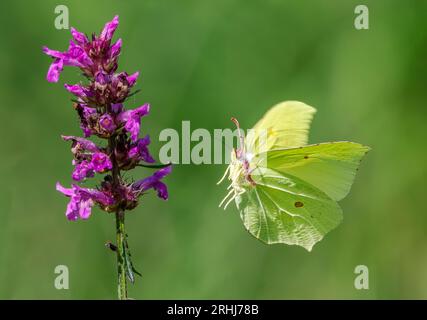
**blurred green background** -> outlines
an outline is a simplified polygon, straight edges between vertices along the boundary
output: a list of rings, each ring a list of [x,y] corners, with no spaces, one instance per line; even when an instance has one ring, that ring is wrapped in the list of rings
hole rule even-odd
[[[141,71],[143,80],[137,85],[143,90],[126,105],[131,108],[150,101],[153,112],[143,120],[143,130],[153,137],[153,150],[160,150],[158,135],[163,128],[180,129],[182,120],[190,120],[193,128],[232,128],[230,116],[238,117],[243,127],[251,127],[271,105],[283,100],[297,99],[318,108],[310,136],[311,142],[349,140],[363,143],[374,148],[363,161],[350,196],[341,202],[345,220],[309,253],[299,247],[280,245],[266,246],[250,236],[244,229],[236,209],[232,206],[225,212],[216,207],[226,191],[215,184],[225,171],[225,165],[176,165],[173,174],[166,179],[170,190],[170,201],[163,202],[151,194],[144,197],[141,206],[127,215],[127,227],[134,262],[143,274],[129,290],[131,297],[139,299],[266,299],[323,298],[392,299],[427,298],[427,222],[426,195],[427,159],[426,142],[427,1],[336,1],[258,0],[174,1],[156,0],[134,1],[52,1],[34,2],[17,0],[0,3],[2,43],[0,49],[1,142],[0,227],[0,299],[116,299],[116,256],[104,247],[105,241],[114,240],[114,217],[95,209],[88,221],[68,222],[64,215],[67,199],[54,190],[56,181],[69,186],[72,167],[69,144],[61,141],[60,134],[81,135],[78,121],[63,83],[79,81],[79,71],[67,67],[57,84],[47,83],[45,76],[51,60],[41,52],[42,45],[61,50],[68,48],[69,30],[57,30],[54,26],[56,4],[66,4],[70,11],[70,25],[86,33],[98,32],[115,14],[119,14],[121,23],[116,35],[124,40],[119,70]],[[364,3],[370,10],[370,29],[359,31],[354,28],[354,6]],[[55,290],[54,267],[63,264],[70,268],[70,290]],[[370,290],[356,290],[353,285],[356,265],[367,265],[370,272]],[[146,176],[149,171],[139,168],[133,173],[135,178]]]

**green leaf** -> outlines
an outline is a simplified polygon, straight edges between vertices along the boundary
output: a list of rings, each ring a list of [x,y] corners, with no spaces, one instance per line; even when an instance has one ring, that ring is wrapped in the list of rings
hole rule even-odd
[[[124,246],[125,266],[126,274],[129,280],[132,284],[135,282],[135,278],[134,274],[136,274],[142,277],[141,273],[138,272],[133,265],[129,248],[127,238],[127,234],[126,237]]]
[[[171,163],[164,164],[158,163],[160,164],[141,164],[143,163],[136,165],[140,167],[151,168],[164,168],[172,165],[171,164]]]

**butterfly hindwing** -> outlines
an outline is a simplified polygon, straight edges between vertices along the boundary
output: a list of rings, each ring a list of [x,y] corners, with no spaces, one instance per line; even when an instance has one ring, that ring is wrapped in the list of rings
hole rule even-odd
[[[236,201],[243,222],[247,230],[254,236],[267,244],[280,243],[291,245],[299,245],[310,251],[315,243],[321,240],[325,234],[336,227],[342,221],[342,211],[338,204],[323,192],[295,177],[265,168],[257,168],[252,175],[255,185],[248,188],[246,192],[239,196]]]

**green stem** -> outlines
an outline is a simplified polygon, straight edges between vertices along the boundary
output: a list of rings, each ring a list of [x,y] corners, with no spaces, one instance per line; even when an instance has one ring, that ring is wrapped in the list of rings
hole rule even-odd
[[[127,289],[126,266],[126,256],[125,247],[126,243],[125,224],[125,213],[123,209],[119,206],[116,212],[116,233],[117,257],[118,279],[118,296],[119,300],[127,300]],[[113,136],[109,138],[108,142],[110,154],[110,159],[112,163],[112,178],[113,190],[117,190],[121,183],[120,175],[120,171],[115,154],[116,148],[116,140],[117,136],[113,134]]]
[[[116,213],[116,227],[117,249],[117,254],[118,276],[118,296],[119,300],[127,300],[127,289],[126,268],[125,245],[126,240],[125,227],[125,215],[123,210],[119,208]]]

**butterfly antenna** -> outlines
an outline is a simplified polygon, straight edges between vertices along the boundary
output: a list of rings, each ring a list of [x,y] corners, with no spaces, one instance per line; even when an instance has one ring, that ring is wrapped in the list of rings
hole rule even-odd
[[[221,184],[223,182],[230,170],[230,166],[228,166],[224,174],[221,179],[217,182],[217,185]]]
[[[243,194],[244,192],[245,194],[245,190],[240,190],[242,191],[238,191],[236,192],[235,190],[235,193],[231,199],[225,204],[224,209],[225,211],[226,209],[231,202],[237,197]]]
[[[229,192],[224,198],[219,205],[219,207],[222,207],[223,203],[229,198],[229,196],[233,194],[234,190],[234,189],[230,190]]]
[[[224,210],[226,210],[226,209],[231,202],[238,196],[238,192],[237,194],[234,190],[231,190],[235,192],[234,193],[232,197],[228,200],[224,207]]]

